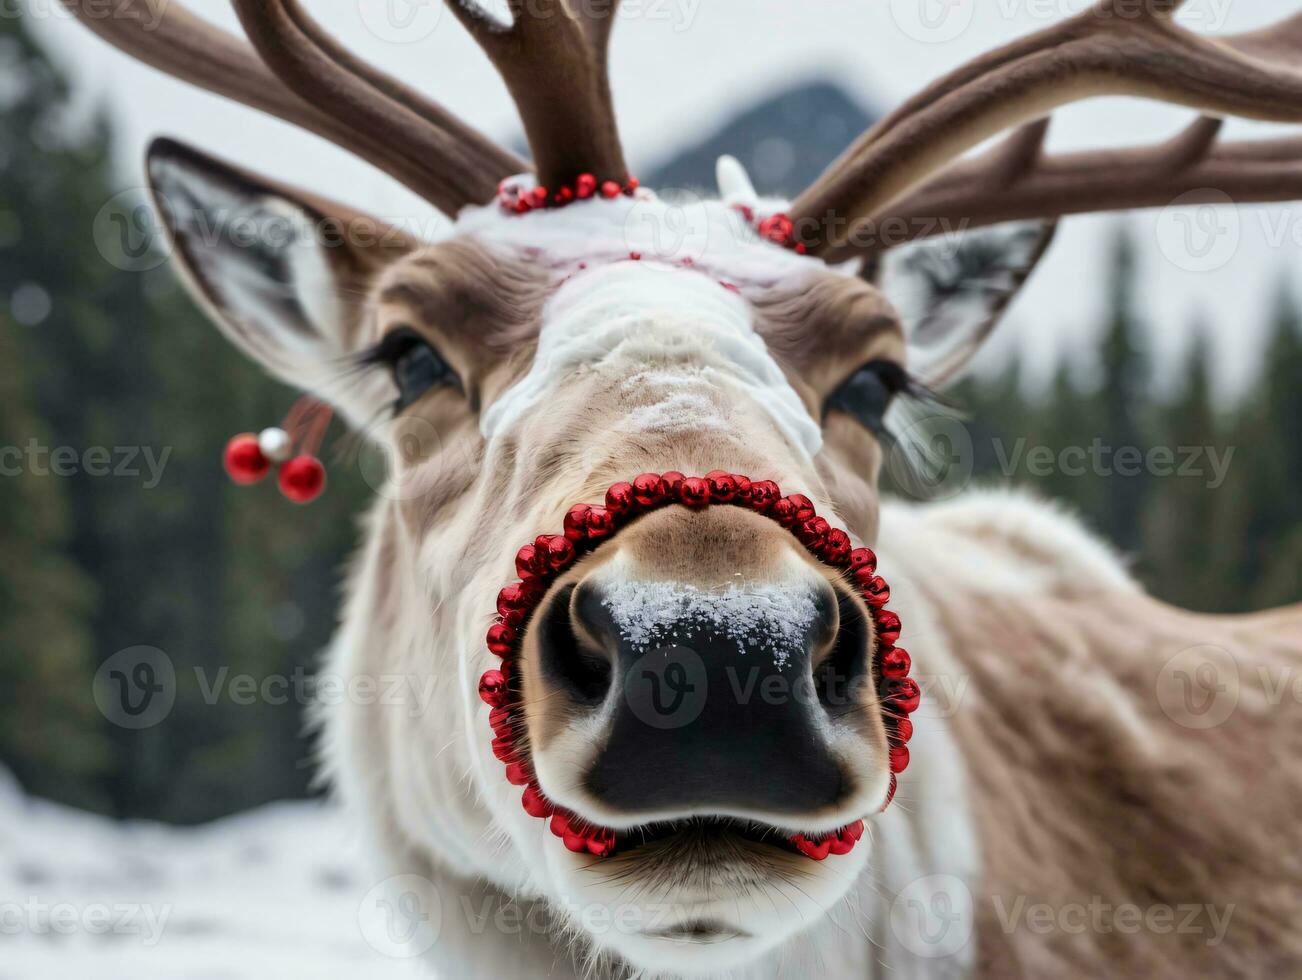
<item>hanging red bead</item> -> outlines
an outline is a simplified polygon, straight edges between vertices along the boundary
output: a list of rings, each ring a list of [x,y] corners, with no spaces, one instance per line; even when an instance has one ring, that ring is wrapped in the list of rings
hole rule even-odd
[[[323,493],[326,485],[326,475],[324,466],[315,456],[301,455],[287,461],[281,466],[278,476],[278,484],[283,495],[295,503],[302,504],[310,503]]]
[[[258,436],[252,433],[242,433],[231,438],[226,445],[223,455],[223,465],[232,482],[242,485],[250,485],[264,479],[271,469],[271,462],[263,453],[259,445]]]
[[[320,496],[326,485],[325,467],[315,455],[328,428],[332,414],[330,407],[310,396],[302,396],[291,408],[281,426],[266,428],[260,434],[242,433],[228,441],[223,454],[223,465],[230,478],[239,485],[247,485],[258,482],[270,472],[273,466],[278,467],[277,484],[283,495],[295,503],[306,504]]]
[[[551,802],[538,783],[527,753],[518,740],[518,697],[513,692],[513,669],[523,626],[544,595],[551,579],[629,520],[656,507],[678,504],[698,508],[714,505],[743,506],[788,527],[816,558],[840,570],[865,598],[878,640],[875,667],[884,708],[891,776],[884,810],[896,793],[896,774],[908,767],[913,723],[905,716],[919,708],[922,690],[908,675],[912,663],[906,651],[893,645],[900,635],[900,617],[883,607],[891,595],[885,581],[876,574],[877,560],[870,548],[853,548],[848,534],[817,515],[810,497],[797,493],[784,497],[775,482],[717,470],[700,477],[685,477],[681,472],[645,473],[607,488],[603,505],[576,504],[565,513],[562,534],[540,535],[517,551],[515,563],[519,581],[500,589],[497,599],[498,618],[486,632],[488,650],[502,661],[499,668],[485,671],[479,682],[480,697],[490,706],[489,721],[494,734],[492,752],[504,765],[508,783],[523,787],[520,804],[529,815],[549,820],[551,831],[572,852],[600,858],[618,851],[619,832],[597,826]],[[865,831],[862,819],[830,833],[813,836],[793,835],[788,841],[797,851],[815,860],[849,853]]]

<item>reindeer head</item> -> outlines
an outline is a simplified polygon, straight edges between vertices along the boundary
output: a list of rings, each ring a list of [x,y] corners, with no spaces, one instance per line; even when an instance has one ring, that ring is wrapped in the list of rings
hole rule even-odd
[[[497,64],[522,111],[537,174],[421,96],[347,54],[292,0],[234,0],[256,52],[169,4],[161,19],[133,4],[87,23],[121,47],[179,76],[283,117],[359,153],[457,220],[434,244],[166,141],[151,148],[149,178],[182,265],[222,331],[275,375],[335,402],[367,435],[394,445],[395,473],[375,506],[338,643],[351,671],[436,677],[442,699],[422,713],[351,706],[330,722],[346,790],[370,809],[393,848],[576,912],[595,907],[633,913],[626,928],[593,929],[572,918],[591,943],[650,969],[710,970],[753,959],[836,905],[872,856],[870,842],[818,864],[789,845],[792,834],[821,835],[876,814],[891,792],[891,742],[875,673],[883,645],[864,595],[780,524],[745,508],[664,507],[627,523],[546,584],[518,641],[513,757],[554,805],[619,835],[612,855],[575,854],[526,811],[495,756],[489,710],[475,688],[495,660],[483,641],[521,545],[562,528],[568,508],[638,474],[739,472],[802,493],[864,546],[877,537],[877,479],[888,407],[959,371],[1042,253],[1056,218],[1070,212],[1162,204],[1188,190],[1212,187],[1245,201],[1292,197],[1302,189],[1297,141],[1216,146],[1217,119],[1203,118],[1172,144],[1136,150],[1044,156],[1045,122],[1034,120],[983,156],[954,161],[981,140],[1069,101],[1100,94],[1141,94],[1221,113],[1282,120],[1302,119],[1302,77],[1286,65],[1302,43],[1302,17],[1265,32],[1208,42],[1172,24],[1173,3],[1147,3],[1132,17],[1111,1],[950,73],[871,130],[789,207],[759,198],[734,161],[720,164],[721,201],[671,204],[629,188],[606,81],[605,47],[616,8],[559,0],[511,5],[513,23],[497,23],[468,0],[450,6]],[[948,227],[972,227],[1032,218],[1035,225],[893,265],[925,276],[924,302],[904,318],[882,289],[885,249]],[[536,208],[506,208],[493,200],[501,181],[540,187]],[[567,203],[582,174],[621,192]]]

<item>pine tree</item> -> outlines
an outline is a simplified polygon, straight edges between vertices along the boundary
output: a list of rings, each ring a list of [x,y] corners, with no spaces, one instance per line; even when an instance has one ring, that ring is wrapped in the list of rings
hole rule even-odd
[[[1098,428],[1095,433],[1113,452],[1103,461],[1103,478],[1107,484],[1098,521],[1105,534],[1126,553],[1138,551],[1140,543],[1139,521],[1150,480],[1141,466],[1139,474],[1121,474],[1119,453],[1147,452],[1148,446],[1143,423],[1148,411],[1151,374],[1144,347],[1143,329],[1135,310],[1135,285],[1138,273],[1134,243],[1125,228],[1118,230],[1111,255],[1108,285],[1109,321],[1102,340],[1100,360],[1102,383],[1097,404]]]
[[[1154,478],[1142,517],[1145,569],[1154,594],[1181,607],[1210,612],[1231,611],[1234,599],[1225,586],[1233,580],[1234,563],[1231,557],[1236,542],[1226,542],[1213,532],[1226,495],[1239,492],[1236,477],[1242,475],[1231,466],[1226,482],[1214,488],[1210,459],[1202,447],[1212,447],[1223,460],[1228,449],[1214,407],[1210,375],[1209,325],[1199,316],[1190,326],[1192,341],[1185,363],[1183,386],[1179,396],[1158,410],[1161,447],[1172,451],[1172,471]],[[1201,452],[1190,472],[1181,472],[1188,452],[1197,449]]]
[[[29,450],[49,448],[48,430],[34,410],[16,347],[16,326],[9,317],[0,316],[0,417],[3,421],[3,457],[0,461],[0,597],[0,758],[33,790],[93,806],[103,804],[95,795],[93,778],[105,769],[109,758],[100,718],[87,687],[68,681],[88,678],[94,670],[88,620],[94,599],[93,585],[66,553],[69,519],[65,487],[49,470],[48,457]]]
[[[351,518],[363,496],[355,467],[333,467],[329,492],[310,508],[293,508],[270,487],[234,488],[225,480],[218,460],[230,434],[276,423],[296,396],[233,350],[184,295],[166,266],[135,272],[112,233],[134,230],[146,217],[142,196],[118,193],[118,184],[138,185],[138,177],[115,174],[110,130],[103,118],[78,131],[64,122],[68,92],[62,77],[26,32],[24,18],[0,18],[0,64],[7,78],[0,106],[0,307],[11,307],[30,324],[18,332],[5,323],[19,349],[8,365],[20,375],[53,444],[134,452],[134,475],[96,476],[82,470],[53,482],[62,553],[94,583],[94,609],[72,602],[77,589],[63,588],[69,643],[62,689],[93,709],[92,680],[97,665],[123,648],[147,644],[167,653],[177,678],[176,704],[163,723],[136,732],[111,725],[98,715],[88,718],[102,742],[85,760],[107,757],[101,770],[46,765],[28,744],[3,749],[19,773],[49,772],[30,788],[74,801],[100,800],[118,815],[198,821],[281,797],[306,794],[311,775],[301,702],[238,704],[224,687],[214,703],[203,694],[223,676],[246,674],[257,680],[311,668],[334,627],[340,570],[355,533]],[[155,486],[142,456],[145,451],[166,462]],[[18,658],[24,651],[5,648],[0,662]]]
[[[1270,339],[1265,353],[1263,376],[1248,402],[1237,438],[1239,452],[1251,470],[1251,511],[1243,522],[1246,549],[1243,572],[1250,608],[1261,608],[1302,599],[1302,465],[1302,392],[1297,381],[1302,375],[1302,310],[1286,279],[1281,279],[1275,302]]]

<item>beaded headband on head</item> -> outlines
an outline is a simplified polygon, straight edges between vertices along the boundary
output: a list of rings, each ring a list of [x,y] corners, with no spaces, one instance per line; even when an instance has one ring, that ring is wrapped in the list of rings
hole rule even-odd
[[[713,471],[701,479],[676,472],[639,474],[632,482],[614,483],[606,492],[604,505],[578,504],[568,509],[561,534],[541,535],[518,551],[515,564],[520,580],[501,589],[497,598],[497,618],[487,632],[487,649],[502,661],[499,667],[485,671],[479,681],[479,695],[490,707],[493,753],[504,765],[508,783],[524,787],[521,804],[530,815],[550,820],[550,829],[570,851],[604,857],[614,854],[620,843],[617,830],[597,826],[548,799],[540,786],[526,750],[521,745],[520,677],[516,666],[524,628],[554,578],[636,516],[664,506],[680,505],[698,509],[713,505],[743,506],[788,528],[814,557],[845,574],[869,605],[878,641],[874,661],[889,739],[890,783],[882,810],[891,802],[897,786],[896,775],[907,767],[913,725],[908,717],[920,704],[920,688],[908,675],[912,663],[906,650],[896,646],[901,626],[898,615],[885,608],[891,592],[876,570],[876,556],[869,548],[853,548],[848,534],[817,515],[809,498],[801,494],[783,495],[774,481],[753,481],[742,475]],[[851,851],[863,833],[863,819],[819,836],[793,835],[788,842],[814,861]]]
[[[499,184],[497,199],[499,207],[505,212],[522,215],[538,210],[553,210],[580,201],[592,199],[614,199],[620,197],[654,196],[649,190],[642,188],[638,179],[631,176],[623,184],[610,180],[599,182],[592,173],[579,174],[573,184],[552,189],[534,184],[530,174],[505,179]],[[752,206],[734,203],[733,208],[755,231],[760,238],[802,255],[807,253],[806,245],[798,240],[794,221],[784,211],[761,215]]]

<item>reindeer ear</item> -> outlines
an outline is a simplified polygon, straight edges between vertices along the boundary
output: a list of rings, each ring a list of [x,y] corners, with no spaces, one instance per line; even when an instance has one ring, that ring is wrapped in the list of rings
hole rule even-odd
[[[355,423],[367,421],[393,396],[382,378],[350,378],[349,357],[367,346],[362,298],[373,279],[385,266],[411,251],[415,243],[388,226],[347,209],[262,178],[171,140],[156,140],[148,150],[147,167],[151,191],[175,257],[193,293],[205,305],[219,328],[235,345],[278,378],[336,404]]]
[[[1052,222],[1027,222],[973,232],[958,237],[921,242],[890,253],[862,274],[871,277],[899,312],[904,324],[912,372],[927,385],[935,388],[954,378],[966,367],[996,325],[1051,243],[1057,226]]]

